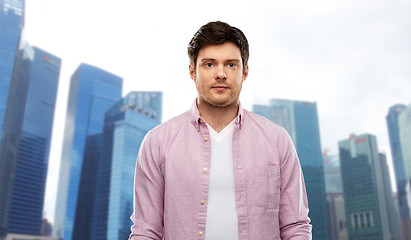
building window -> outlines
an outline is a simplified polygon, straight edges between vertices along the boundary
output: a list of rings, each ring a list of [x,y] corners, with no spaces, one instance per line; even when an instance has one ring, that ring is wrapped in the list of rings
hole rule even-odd
[[[364,228],[369,228],[374,226],[373,221],[372,212],[360,212],[362,213],[357,213],[351,214],[352,223],[352,227],[355,229]]]
[[[368,212],[366,213],[367,227],[373,227],[374,223],[373,225],[373,221],[372,212]]]
[[[359,214],[360,216],[360,227],[363,228],[367,227],[366,224],[364,214],[365,216],[365,213],[361,213]]]
[[[355,229],[359,228],[360,225],[359,224],[358,214],[353,214],[354,224],[353,222],[354,226],[354,230]]]

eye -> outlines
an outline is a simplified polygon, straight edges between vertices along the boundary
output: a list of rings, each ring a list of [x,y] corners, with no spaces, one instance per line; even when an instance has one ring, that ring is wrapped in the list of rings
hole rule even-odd
[[[228,67],[233,68],[237,67],[238,66],[234,63],[230,63],[229,62]]]
[[[214,65],[211,63],[205,63],[205,66],[208,67],[212,67]]]

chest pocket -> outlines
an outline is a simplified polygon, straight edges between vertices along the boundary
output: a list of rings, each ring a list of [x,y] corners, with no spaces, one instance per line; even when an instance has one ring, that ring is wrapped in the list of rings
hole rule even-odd
[[[278,210],[279,206],[280,198],[280,184],[281,179],[280,172],[280,165],[271,163],[266,166],[260,169],[256,169],[252,182],[251,186],[252,190],[250,191],[252,195],[251,196],[252,204],[263,208],[270,209]]]

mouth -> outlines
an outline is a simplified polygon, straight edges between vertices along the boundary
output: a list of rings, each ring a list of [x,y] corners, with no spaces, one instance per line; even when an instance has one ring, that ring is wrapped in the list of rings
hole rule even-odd
[[[214,86],[211,88],[218,91],[222,91],[228,89],[230,89],[226,86],[222,85],[216,85],[218,86]]]

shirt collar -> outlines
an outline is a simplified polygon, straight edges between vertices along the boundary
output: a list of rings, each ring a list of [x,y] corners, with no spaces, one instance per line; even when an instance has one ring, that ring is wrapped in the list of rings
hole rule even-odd
[[[203,118],[200,115],[199,111],[197,107],[197,99],[195,99],[190,110],[191,122],[195,128],[199,131],[200,130],[199,126],[202,124],[205,124],[205,122]],[[241,129],[243,124],[244,118],[244,110],[242,107],[241,101],[239,104],[239,108],[238,115],[235,120],[235,124]]]

